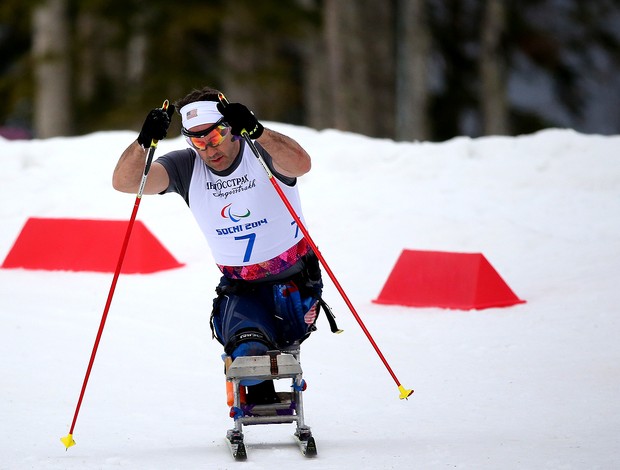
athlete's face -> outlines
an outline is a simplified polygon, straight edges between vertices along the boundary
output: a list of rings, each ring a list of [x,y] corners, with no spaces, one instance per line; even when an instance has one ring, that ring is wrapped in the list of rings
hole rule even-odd
[[[229,168],[234,161],[239,151],[240,144],[238,140],[233,140],[229,128],[226,129],[228,131],[221,141],[215,146],[206,144],[206,148],[202,149],[194,147],[205,164],[214,170],[219,171],[223,171]],[[209,129],[213,123],[193,127],[189,130],[193,132],[198,132]]]

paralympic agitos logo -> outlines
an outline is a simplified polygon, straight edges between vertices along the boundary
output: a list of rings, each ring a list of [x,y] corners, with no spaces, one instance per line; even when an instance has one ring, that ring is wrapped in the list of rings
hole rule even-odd
[[[233,209],[231,208],[232,204],[231,203],[224,206],[221,211],[221,217],[230,219],[233,222],[239,222],[243,218],[248,218],[251,214],[250,210],[246,208],[245,214],[239,214],[233,213]]]
[[[242,240],[247,239],[252,241],[249,247],[253,247],[253,241],[256,236],[255,231],[258,228],[269,222],[267,218],[250,222],[239,223],[242,219],[250,217],[251,213],[250,209],[245,208],[245,213],[232,209],[232,203],[223,207],[220,212],[221,218],[228,219],[235,224],[225,227],[216,228],[215,231],[219,236],[228,235],[249,231],[248,235],[236,236],[233,238],[236,240]]]

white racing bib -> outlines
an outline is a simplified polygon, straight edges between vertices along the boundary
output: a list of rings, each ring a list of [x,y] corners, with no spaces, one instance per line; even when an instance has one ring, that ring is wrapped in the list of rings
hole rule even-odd
[[[273,186],[263,168],[248,146],[243,146],[244,152],[239,166],[228,176],[219,176],[211,172],[198,156],[194,166],[189,192],[189,206],[207,240],[216,263],[221,266],[248,266],[269,261],[279,256],[300,242],[304,236]],[[291,187],[277,181],[298,216],[304,222],[297,186]]]

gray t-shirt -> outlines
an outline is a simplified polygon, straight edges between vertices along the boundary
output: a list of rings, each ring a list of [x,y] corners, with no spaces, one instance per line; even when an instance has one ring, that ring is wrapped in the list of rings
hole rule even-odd
[[[189,187],[195,163],[197,161],[204,164],[199,158],[197,160],[197,154],[191,147],[186,149],[173,151],[159,157],[156,161],[164,166],[169,176],[169,187],[160,194],[172,192],[180,194],[189,207]],[[270,170],[277,179],[288,186],[294,186],[297,178],[287,177],[277,172],[274,168],[271,155],[259,144],[254,142],[261,156]],[[228,176],[238,167],[241,161],[244,147],[247,144],[242,139],[239,153],[233,163],[228,169],[221,172],[208,168],[209,171],[219,176]]]

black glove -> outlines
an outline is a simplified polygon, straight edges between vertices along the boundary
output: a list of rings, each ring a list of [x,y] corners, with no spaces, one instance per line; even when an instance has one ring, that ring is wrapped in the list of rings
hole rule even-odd
[[[145,120],[141,130],[137,139],[138,143],[144,148],[150,147],[152,140],[158,141],[165,138],[171,121],[171,118],[175,110],[175,105],[169,105],[165,110],[162,108],[156,108],[150,111]]]
[[[223,116],[225,121],[231,128],[231,133],[235,136],[240,136],[243,130],[246,130],[252,139],[257,139],[262,135],[264,128],[258,121],[253,112],[248,109],[245,105],[238,103],[230,103],[225,106],[221,103],[217,103],[217,109]]]

